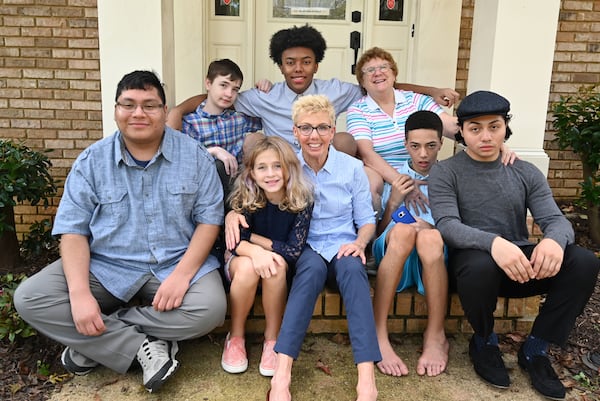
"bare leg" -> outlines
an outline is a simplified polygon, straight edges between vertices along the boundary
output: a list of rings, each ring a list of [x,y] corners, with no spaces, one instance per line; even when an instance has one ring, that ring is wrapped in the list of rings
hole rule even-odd
[[[428,314],[428,321],[424,336],[423,352],[417,364],[417,373],[420,375],[437,376],[447,368],[449,344],[446,338],[444,328],[444,321],[447,307],[448,291],[448,277],[446,267],[444,263],[443,244],[439,231],[432,229],[420,231],[417,236],[417,251],[423,267],[422,271]]]
[[[229,296],[231,305],[231,322],[230,337],[244,337],[245,333],[245,325],[248,314],[254,302],[259,277],[255,272],[249,258],[242,256],[238,256],[231,261],[230,270],[230,274],[232,278],[231,287]]]
[[[337,151],[343,152],[353,157],[358,157],[358,150],[357,145],[355,140],[351,134],[347,132],[336,132],[333,141],[333,145]]]
[[[375,371],[373,362],[364,362],[357,364],[358,376],[358,383],[356,388],[357,394],[357,401],[376,401],[378,394],[375,381]]]
[[[378,341],[382,358],[376,365],[382,373],[393,376],[400,376],[408,374],[408,369],[402,360],[395,352],[389,340],[387,321],[388,313],[393,301],[398,284],[402,275],[404,264],[412,250],[415,242],[416,232],[412,225],[396,224],[388,233],[386,239],[387,243],[385,255],[378,267],[374,300],[374,315]]]
[[[277,270],[277,274],[267,279],[262,279],[262,302],[265,315],[265,331],[264,333],[265,341],[272,340],[276,340],[281,324],[285,307],[287,287],[286,276],[286,267]]]
[[[293,358],[287,355],[278,352],[277,357],[277,363],[274,375],[271,380],[271,387],[269,395],[269,401],[291,401],[290,385],[291,381],[291,374],[293,362]]]

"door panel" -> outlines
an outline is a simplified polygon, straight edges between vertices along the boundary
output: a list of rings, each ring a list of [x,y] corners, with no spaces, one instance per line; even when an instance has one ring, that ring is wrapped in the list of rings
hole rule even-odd
[[[206,70],[210,62],[216,59],[229,58],[239,65],[244,75],[243,89],[251,88],[254,84],[254,29],[253,25],[255,5],[253,1],[241,0],[234,1],[206,0],[207,13],[206,36],[205,42],[206,50],[202,79],[206,74]]]

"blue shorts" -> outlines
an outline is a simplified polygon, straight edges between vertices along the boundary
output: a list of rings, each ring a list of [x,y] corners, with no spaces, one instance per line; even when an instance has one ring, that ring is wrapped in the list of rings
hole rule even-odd
[[[425,294],[424,284],[422,278],[422,265],[418,256],[416,248],[413,249],[405,262],[402,275],[396,291],[401,292],[406,289],[415,286],[421,295]],[[384,256],[386,248],[386,243],[385,239],[388,232],[395,224],[389,224],[381,235],[374,240],[372,248],[372,252],[377,266],[379,265]],[[446,245],[444,245],[444,263],[447,265],[448,254]]]

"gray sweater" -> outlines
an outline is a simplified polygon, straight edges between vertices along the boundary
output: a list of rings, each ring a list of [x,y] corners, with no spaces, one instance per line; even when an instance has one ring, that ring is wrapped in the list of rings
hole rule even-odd
[[[454,248],[478,249],[490,252],[493,240],[499,236],[519,246],[530,244],[526,221],[528,208],[535,221],[540,227],[545,237],[555,240],[563,249],[574,241],[574,233],[570,222],[564,217],[553,198],[551,191],[544,176],[533,164],[517,159],[513,165],[504,166],[499,159],[493,162],[480,162],[472,159],[463,151],[450,158],[436,163],[431,170],[429,180],[429,194],[431,207],[436,226],[441,233],[447,245]]]

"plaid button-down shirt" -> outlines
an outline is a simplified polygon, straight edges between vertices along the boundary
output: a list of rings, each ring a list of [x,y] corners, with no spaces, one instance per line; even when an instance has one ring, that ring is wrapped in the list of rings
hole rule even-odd
[[[182,132],[197,140],[207,148],[216,147],[221,147],[237,158],[239,164],[242,162],[242,148],[245,135],[248,132],[254,132],[262,129],[262,124],[260,118],[246,116],[245,114],[229,109],[224,110],[220,115],[211,115],[203,110],[206,102],[203,102],[195,111],[184,116],[182,123]]]

